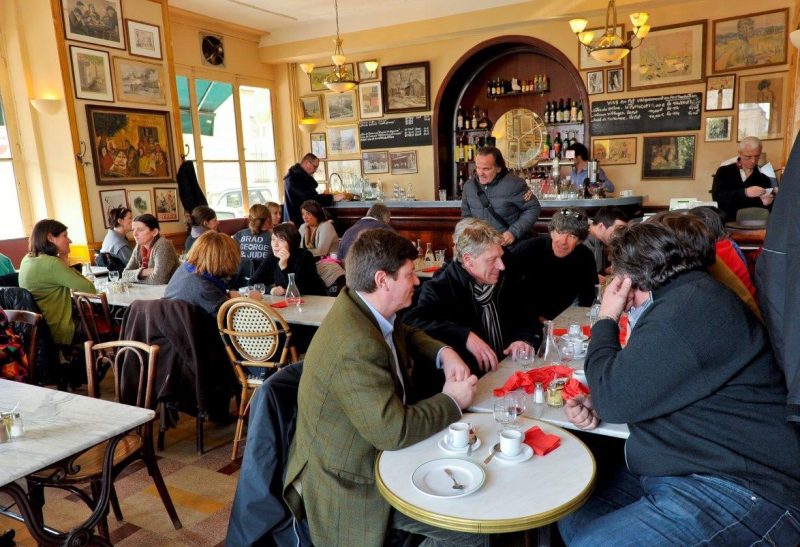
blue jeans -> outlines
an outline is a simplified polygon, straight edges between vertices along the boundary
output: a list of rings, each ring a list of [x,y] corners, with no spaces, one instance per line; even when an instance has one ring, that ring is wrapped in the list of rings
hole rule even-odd
[[[624,469],[605,485],[601,485],[584,506],[558,523],[559,530],[567,546],[596,546],[716,545],[728,547],[742,545],[795,546],[800,544],[800,510],[779,506],[730,481],[715,476],[703,475],[656,477],[639,477]]]

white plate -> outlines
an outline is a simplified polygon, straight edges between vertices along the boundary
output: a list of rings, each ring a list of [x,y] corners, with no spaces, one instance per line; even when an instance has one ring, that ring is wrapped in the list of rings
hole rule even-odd
[[[529,460],[533,455],[533,449],[528,445],[523,443],[520,452],[514,456],[510,456],[506,455],[499,451],[495,454],[495,458],[501,461],[508,463],[519,463]]]
[[[412,483],[415,488],[424,494],[438,498],[453,498],[465,496],[477,490],[485,483],[485,472],[481,467],[471,461],[454,458],[444,458],[427,462],[419,466],[412,475]],[[453,488],[453,482],[444,469],[450,470],[456,479],[465,488],[458,490]]]
[[[466,454],[468,450],[469,445],[462,447],[455,447],[449,442],[447,438],[449,434],[445,434],[438,442],[439,448],[447,452],[453,453]],[[473,446],[473,452],[481,446],[481,438],[476,436],[476,440]]]

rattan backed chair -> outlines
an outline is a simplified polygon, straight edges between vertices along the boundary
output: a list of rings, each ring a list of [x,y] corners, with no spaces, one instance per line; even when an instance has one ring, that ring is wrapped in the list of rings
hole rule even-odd
[[[296,360],[296,351],[290,347],[291,333],[289,325],[278,312],[266,303],[248,298],[236,298],[227,301],[221,306],[217,316],[217,324],[228,356],[240,385],[238,416],[232,450],[231,460],[238,456],[238,445],[246,439],[243,433],[251,396],[263,383],[270,370],[278,368],[288,363],[289,353]]]

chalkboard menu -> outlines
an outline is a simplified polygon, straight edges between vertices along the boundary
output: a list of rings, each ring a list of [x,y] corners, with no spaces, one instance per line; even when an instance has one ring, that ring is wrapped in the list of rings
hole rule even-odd
[[[697,130],[701,128],[701,115],[702,93],[687,93],[681,94],[633,98],[592,102],[591,107],[591,132],[593,136]]]
[[[431,116],[426,114],[421,116],[411,116],[400,118],[392,118],[372,120],[366,120],[359,122],[360,144],[362,150],[428,145],[432,145],[431,128]]]

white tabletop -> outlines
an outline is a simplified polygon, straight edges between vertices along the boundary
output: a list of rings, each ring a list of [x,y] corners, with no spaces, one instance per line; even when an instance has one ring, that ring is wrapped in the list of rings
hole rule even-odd
[[[552,321],[555,328],[567,328],[570,322],[576,322],[584,326],[589,324],[588,313],[590,309],[589,307],[571,306],[565,310]]]
[[[516,531],[544,525],[557,520],[577,509],[590,496],[595,478],[595,461],[587,447],[576,437],[564,430],[543,422],[522,418],[520,425],[522,432],[537,424],[546,432],[560,436],[560,446],[545,456],[534,456],[527,461],[513,464],[501,461],[496,457],[488,464],[483,463],[497,438],[498,428],[491,414],[464,414],[463,421],[471,422],[483,444],[469,456],[459,456],[481,466],[486,474],[486,480],[482,487],[473,493],[459,498],[434,498],[418,491],[410,480],[415,469],[424,463],[440,458],[458,457],[444,451],[436,445],[446,430],[402,450],[381,452],[376,463],[376,478],[380,492],[397,509],[415,519],[447,529],[487,533]]]
[[[62,460],[146,422],[154,417],[154,411],[117,403],[6,380],[0,380],[0,411],[10,411],[18,403],[25,430],[24,435],[0,444],[0,487]]]
[[[153,285],[134,283],[129,283],[126,292],[120,292],[112,291],[110,287],[106,286],[108,304],[114,306],[128,307],[134,300],[155,300],[163,298],[167,284],[157,285]]]
[[[336,298],[327,296],[306,295],[302,297],[303,302],[299,309],[295,306],[288,306],[284,308],[274,308],[289,324],[303,325],[319,327],[329,312]],[[266,295],[263,300],[269,304],[284,301],[284,297]]]

